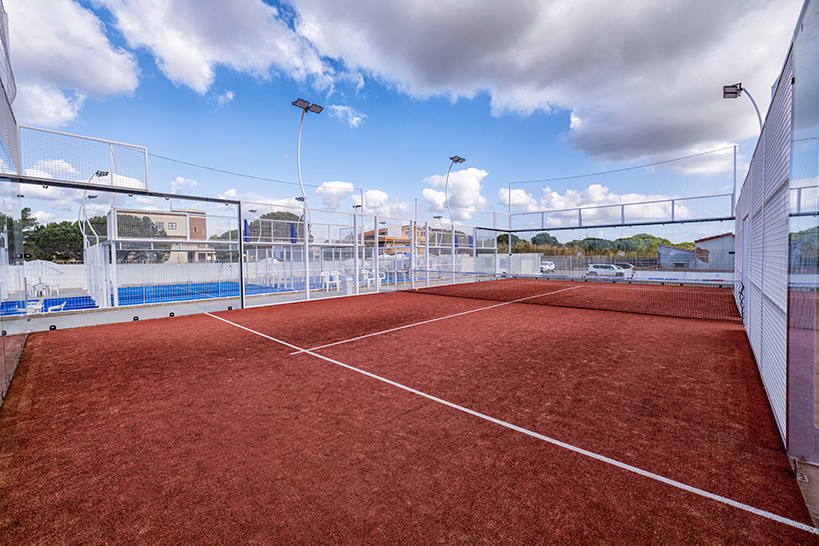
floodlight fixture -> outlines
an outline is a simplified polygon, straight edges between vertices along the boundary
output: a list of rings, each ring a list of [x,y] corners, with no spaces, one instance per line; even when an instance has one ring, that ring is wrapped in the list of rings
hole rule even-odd
[[[297,197],[294,199],[300,202],[303,202],[307,199],[304,197]]]
[[[457,163],[459,164],[464,162],[465,160],[465,159],[458,156],[452,156],[454,157],[450,157],[450,158],[453,163]]]
[[[106,177],[109,175],[109,171],[98,170],[90,176],[87,182],[88,183],[89,183],[96,177]]]
[[[310,105],[310,103],[300,98],[298,99],[292,103],[293,105],[303,109],[307,109]]]
[[[435,215],[437,216],[433,216],[433,218],[439,220],[439,222],[442,218],[442,216],[440,215]]]
[[[756,103],[749,91],[743,87],[741,83],[727,86],[723,86],[723,99],[732,99],[739,98],[744,90],[753,105],[757,115],[761,134],[763,126],[760,113]]]
[[[741,83],[732,85],[723,87],[723,98],[730,99],[741,97],[742,88]]]
[[[316,104],[312,104],[306,109],[309,111],[318,114],[322,112],[323,111],[323,107]]]

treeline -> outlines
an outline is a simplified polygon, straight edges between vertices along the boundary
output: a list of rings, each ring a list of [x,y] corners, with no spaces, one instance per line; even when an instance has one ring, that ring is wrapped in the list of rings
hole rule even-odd
[[[31,209],[27,206],[21,210],[21,220],[5,217],[6,239],[11,261],[18,254],[24,255],[26,260],[40,260],[64,263],[82,262],[84,258],[83,251],[83,236],[78,222],[74,221],[51,222],[47,224],[40,224],[35,217],[31,216]],[[170,244],[155,243],[151,249],[140,243],[122,243],[118,249],[117,256],[117,263],[166,262],[170,255]],[[160,238],[167,237],[165,230],[158,229],[148,216],[123,215],[117,217],[117,228],[119,232],[134,238]],[[107,240],[107,218],[103,216],[88,218],[85,224],[86,237],[91,245]]]
[[[645,233],[612,240],[590,237],[578,240],[573,240],[564,244],[559,242],[555,237],[546,232],[542,232],[537,234],[528,241],[512,234],[512,253],[539,253],[547,255],[574,255],[578,253],[600,255],[637,256],[656,255],[659,244],[694,250],[695,246],[693,242],[687,242],[675,244],[666,239]],[[502,234],[497,238],[499,251],[508,252],[508,234]]]

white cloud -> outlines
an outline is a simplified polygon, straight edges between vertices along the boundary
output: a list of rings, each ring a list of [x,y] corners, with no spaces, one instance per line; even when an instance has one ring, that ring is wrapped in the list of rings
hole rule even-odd
[[[217,97],[218,106],[222,107],[226,105],[234,99],[234,92],[230,90],[226,90],[225,92]]]
[[[325,208],[332,210],[337,210],[341,205],[341,200],[353,192],[354,188],[352,183],[339,181],[329,181],[324,183],[314,191],[322,198]]]
[[[218,195],[219,199],[239,200],[251,208],[263,211],[258,214],[263,214],[272,210],[297,209],[302,209],[302,204],[294,198],[275,199],[252,192],[240,192],[234,188],[232,188]],[[271,210],[266,210],[266,205]]]
[[[75,181],[82,179],[81,173],[74,168],[71,164],[63,160],[40,160],[32,167],[25,170],[25,175],[33,177],[46,178],[50,178]]]
[[[350,106],[331,105],[327,107],[330,111],[330,117],[344,121],[351,127],[358,127],[366,116],[366,115],[356,111]]]
[[[449,195],[449,207],[455,220],[469,220],[475,212],[479,212],[485,209],[487,201],[480,193],[482,188],[481,181],[488,175],[487,171],[473,168],[450,172],[448,189]],[[423,199],[429,203],[431,212],[449,213],[446,201],[446,175],[434,175],[424,180],[424,182],[434,187],[444,188],[444,192],[430,188],[423,188],[422,193]]]
[[[364,192],[364,196],[363,213],[373,215],[406,218],[411,208],[409,203],[400,201],[396,202],[390,202],[388,193],[379,190],[369,190]],[[356,194],[352,196],[356,204],[360,204],[361,198]]]
[[[516,188],[512,189],[512,202],[513,212],[523,212],[532,213],[544,211],[559,211],[546,213],[545,222],[549,226],[577,225],[578,209],[582,209],[583,224],[589,224],[606,222],[619,223],[624,215],[628,221],[641,221],[671,218],[671,200],[674,196],[628,193],[630,194],[613,194],[608,187],[593,183],[583,190],[567,189],[562,195],[547,187],[542,189],[541,196],[537,199],[523,189]],[[676,202],[674,206],[674,217],[680,219],[693,216],[683,202]],[[505,187],[498,191],[498,203],[509,206],[509,192]]]
[[[15,76],[18,83],[18,99],[15,103],[15,112],[19,122],[51,126],[65,125],[76,117],[87,95],[99,98],[112,94],[132,92],[138,85],[139,69],[134,54],[112,45],[105,35],[103,24],[94,13],[71,0],[7,0],[3,3],[9,15],[11,51]]]
[[[171,182],[171,193],[178,193],[185,188],[192,188],[197,186],[198,182],[192,179],[188,179],[180,176],[178,176],[173,180]]]
[[[349,0],[293,0],[282,8],[255,0],[91,0],[95,9],[107,8],[130,49],[148,51],[169,80],[204,94],[213,87],[218,66],[266,79],[281,74],[332,94],[335,81],[348,81],[360,89],[372,78],[412,97],[444,96],[454,100],[488,94],[494,115],[565,111],[572,115],[566,139],[569,146],[601,161],[658,160],[755,136],[758,131],[755,113],[745,98],[727,102],[720,96],[720,86],[740,81],[753,92],[763,113],[767,110],[770,86],[781,68],[802,0],[630,0],[615,3],[605,0],[517,0],[514,10],[502,3],[443,0],[432,4],[418,0]],[[134,53],[111,44],[99,17],[72,0],[5,0],[10,17],[12,51],[21,92],[19,119],[57,126],[77,117],[86,96],[97,97],[135,90],[140,74]],[[366,117],[347,106],[330,106],[331,114],[355,127]],[[228,90],[216,98],[222,106],[232,99]]]
[[[721,86],[739,81],[753,90],[763,112],[767,107],[770,86],[781,68],[802,0],[684,0],[611,2],[606,0],[518,0],[513,10],[498,2],[440,1],[431,10],[428,3],[415,0],[372,1],[293,0],[298,13],[297,28],[324,56],[342,60],[349,69],[370,75],[414,97],[447,96],[454,99],[488,93],[494,114],[571,111],[572,124],[567,136],[569,146],[602,160],[652,159],[688,151],[698,146],[714,149],[719,143],[753,137],[758,131],[755,113],[745,99],[729,102],[721,99]]]
[[[326,65],[308,42],[292,31],[278,8],[266,4],[260,0],[210,0],[204,3],[199,0],[95,0],[113,14],[118,29],[132,48],[148,50],[154,55],[161,71],[174,83],[188,86],[203,95],[215,81],[215,68],[220,65],[263,78],[269,77],[272,70],[279,70],[299,81],[313,78],[315,85],[321,89],[331,88],[332,68]]]
[[[68,124],[78,116],[86,98],[84,94],[74,91],[63,91],[52,86],[26,83],[19,83],[18,88],[18,94],[14,106],[15,115],[21,123],[26,123],[49,127],[58,127]]]
[[[41,210],[35,212],[30,215],[35,218],[40,225],[45,225],[52,222],[56,219],[56,215]]]

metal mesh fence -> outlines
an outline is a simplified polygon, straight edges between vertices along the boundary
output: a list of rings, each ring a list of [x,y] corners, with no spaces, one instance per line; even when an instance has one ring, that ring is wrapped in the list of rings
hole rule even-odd
[[[143,147],[135,146],[24,126],[20,126],[21,164],[22,175],[40,178],[82,182],[91,181],[98,184],[103,184],[125,188],[148,189],[147,162],[147,150]]]

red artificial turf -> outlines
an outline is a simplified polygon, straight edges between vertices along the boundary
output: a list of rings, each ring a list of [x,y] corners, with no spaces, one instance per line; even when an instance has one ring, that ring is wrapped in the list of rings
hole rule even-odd
[[[556,544],[819,544],[815,535],[673,487],[509,429],[305,353],[291,355],[293,349],[207,315],[200,315],[31,334],[0,417],[0,544],[392,544],[460,543]],[[470,409],[642,469],[810,525],[810,519],[790,469],[741,324],[562,308],[512,304],[418,325],[317,350],[319,354]],[[487,302],[410,293],[392,293],[218,313],[220,317],[303,349],[486,307]]]
[[[741,322],[741,317],[737,309],[732,288],[715,283],[688,281],[647,281],[605,280],[598,278],[579,280],[561,280],[540,277],[536,278],[515,278],[471,283],[443,285],[420,289],[424,293],[479,299],[602,310],[675,317],[720,320]]]

